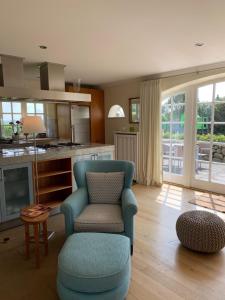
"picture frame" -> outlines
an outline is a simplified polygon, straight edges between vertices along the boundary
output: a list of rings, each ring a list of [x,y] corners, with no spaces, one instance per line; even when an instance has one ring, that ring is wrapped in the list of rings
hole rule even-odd
[[[140,98],[138,97],[132,97],[134,98],[129,98],[129,123],[136,124],[138,124],[140,121]]]

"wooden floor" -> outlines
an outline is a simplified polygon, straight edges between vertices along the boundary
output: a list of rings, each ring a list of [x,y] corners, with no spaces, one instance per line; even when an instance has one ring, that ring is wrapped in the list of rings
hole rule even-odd
[[[166,299],[170,300],[181,299],[225,299],[225,252],[223,249],[219,254],[207,255],[199,254],[188,250],[181,246],[177,238],[175,228],[176,221],[178,217],[182,212],[193,209],[204,209],[188,203],[188,200],[192,199],[197,192],[170,185],[164,185],[161,189],[157,188],[149,188],[144,186],[136,185],[134,189],[139,205],[139,211],[136,220],[136,231],[135,248],[132,263],[132,283],[129,292],[128,300]],[[218,215],[224,217],[224,215],[218,213]]]
[[[205,255],[192,252],[182,247],[177,239],[175,228],[177,218],[183,212],[192,209],[204,209],[188,203],[194,196],[195,192],[190,190],[168,185],[164,185],[161,189],[135,185],[133,188],[138,200],[139,209],[136,219],[136,233],[134,251],[132,259],[132,279],[127,300],[153,300],[200,299],[225,300],[225,251],[212,255]],[[5,300],[57,300],[55,284],[57,265],[57,256],[65,240],[63,219],[62,214],[49,219],[49,228],[56,231],[56,236],[49,242],[49,256],[41,260],[41,267],[38,271],[34,267],[34,260],[24,261],[23,226],[0,233],[0,242],[5,237],[10,237],[9,243],[0,243],[0,299]]]

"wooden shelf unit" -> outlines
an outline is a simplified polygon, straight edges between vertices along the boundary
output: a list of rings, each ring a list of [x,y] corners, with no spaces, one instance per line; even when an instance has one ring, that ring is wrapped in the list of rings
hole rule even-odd
[[[37,161],[37,169],[38,191],[34,194],[36,194],[36,199],[39,198],[39,203],[47,205],[53,208],[58,207],[65,199],[67,197],[72,193],[72,177],[71,162],[71,158],[64,158],[60,159],[56,159],[41,161]],[[36,178],[33,179],[36,180]]]
[[[56,171],[42,172],[38,174],[38,178],[48,177],[51,176],[55,176],[68,173],[71,173],[71,169],[70,171],[65,171],[65,170],[63,171]]]

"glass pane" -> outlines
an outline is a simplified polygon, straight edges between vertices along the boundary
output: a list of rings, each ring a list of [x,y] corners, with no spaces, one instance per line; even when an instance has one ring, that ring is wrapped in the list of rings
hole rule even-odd
[[[27,103],[27,113],[30,114],[35,113],[34,104],[35,103]]]
[[[221,184],[225,184],[225,164],[216,163],[212,163],[212,171],[211,178],[212,182],[218,183]]]
[[[171,120],[171,105],[163,105],[162,108],[162,122],[167,122]]]
[[[182,175],[183,173],[183,160],[179,159],[172,159],[171,162],[171,173],[179,175]]]
[[[181,103],[185,103],[185,94],[183,93],[181,94],[177,94],[177,95],[173,97],[173,103],[177,103],[175,104],[179,103],[177,104]]]
[[[13,102],[12,105],[13,109],[13,113],[21,113],[21,103],[17,102]]]
[[[215,103],[214,117],[214,121],[217,122],[225,122],[225,103]]]
[[[9,216],[20,212],[21,208],[25,207],[25,206],[29,205],[30,201],[29,196],[29,185],[28,170],[27,166],[22,168],[18,168],[14,169],[4,170],[4,183],[5,189],[6,211],[6,215]]]
[[[185,113],[185,106],[181,104],[182,105],[174,105],[173,107],[172,120],[178,122],[184,122],[185,116],[184,111]]]
[[[213,141],[216,142],[225,142],[225,124],[214,124],[214,128]]]
[[[196,137],[197,141],[210,141],[211,137],[211,124],[201,123],[197,123],[196,126],[196,130],[197,132]]]
[[[44,107],[43,103],[36,103],[36,113],[42,113],[40,114],[44,113]]]
[[[212,159],[214,162],[225,163],[225,143],[220,143],[222,144],[213,144],[212,153]]]
[[[166,140],[163,140],[162,148],[163,154],[163,155],[168,156],[170,156],[170,141]]]
[[[5,113],[11,113],[11,102],[2,102],[2,112]]]
[[[198,104],[197,105],[197,114],[196,118],[197,122],[211,122],[212,108],[211,104],[208,104],[200,103]]]
[[[207,162],[196,160],[195,161],[195,178],[199,180],[208,181],[209,179],[209,163]]]
[[[184,155],[184,144],[181,140],[180,142],[173,142],[172,144],[172,148],[171,155],[175,157],[183,157]]]
[[[210,142],[198,142],[198,143],[195,148],[195,158],[196,160],[209,161],[210,157],[210,151],[211,147]]]
[[[14,124],[16,121],[20,121],[22,117],[22,115],[20,114],[13,114],[13,118]]]
[[[170,126],[172,125],[168,124],[162,124],[162,138],[165,139],[170,139]]]
[[[212,102],[213,94],[213,84],[209,84],[211,85],[208,85],[198,88],[197,102]]]
[[[12,128],[10,125],[3,125],[2,128],[2,135],[3,137],[12,138],[12,133],[13,135]]]
[[[168,173],[169,171],[169,167],[170,159],[168,158],[163,157],[163,172]]]
[[[3,120],[3,124],[6,124],[4,125],[9,124],[9,122],[12,122],[12,118],[10,114],[4,114],[2,118]]]
[[[172,127],[172,139],[175,143],[178,140],[184,140],[184,123],[181,123],[177,124],[173,124]]]
[[[163,99],[162,102],[162,106],[169,104],[171,104],[171,97],[167,97]]]
[[[220,82],[216,84],[215,89],[215,100],[218,101],[225,101],[225,82]]]

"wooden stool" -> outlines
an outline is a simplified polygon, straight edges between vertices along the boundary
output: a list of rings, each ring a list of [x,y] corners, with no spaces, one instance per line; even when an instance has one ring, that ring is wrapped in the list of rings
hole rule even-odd
[[[29,245],[32,240],[32,238],[34,238],[35,246],[36,266],[38,269],[40,266],[40,259],[39,238],[40,232],[39,230],[40,224],[43,224],[43,240],[45,247],[45,255],[48,255],[48,240],[47,225],[47,221],[49,214],[48,212],[45,213],[37,217],[33,218],[21,215],[21,219],[24,223],[25,227],[25,246],[26,258],[28,259],[30,256],[30,249]],[[30,236],[29,231],[29,225],[33,225],[34,233],[34,237]]]

